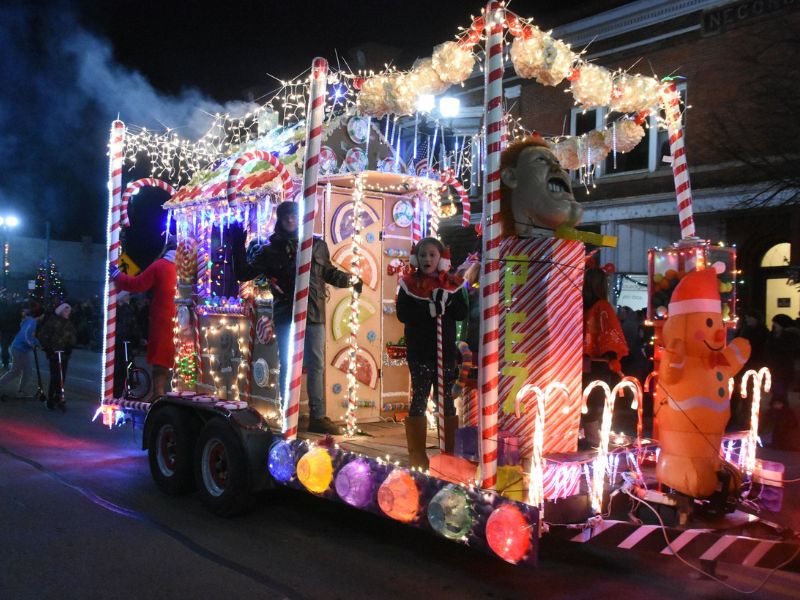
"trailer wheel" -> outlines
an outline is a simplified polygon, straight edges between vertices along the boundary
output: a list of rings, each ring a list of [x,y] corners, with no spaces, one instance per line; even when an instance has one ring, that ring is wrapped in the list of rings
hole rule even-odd
[[[170,495],[182,495],[194,489],[194,482],[192,470],[192,452],[197,434],[197,427],[190,415],[175,407],[169,406],[158,411],[153,417],[148,448],[148,458],[151,474],[158,488],[163,492]]]
[[[219,516],[227,517],[243,513],[251,508],[254,498],[248,478],[246,457],[241,442],[229,424],[222,419],[214,418],[208,422],[200,434],[195,451],[194,471],[196,483],[201,500],[210,511]]]

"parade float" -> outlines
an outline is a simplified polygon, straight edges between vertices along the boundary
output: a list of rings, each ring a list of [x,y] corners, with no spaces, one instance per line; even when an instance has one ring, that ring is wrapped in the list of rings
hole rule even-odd
[[[409,71],[359,75],[330,70],[325,59],[314,59],[309,77],[285,84],[277,98],[242,118],[221,117],[207,136],[194,143],[113,122],[110,141],[109,264],[117,263],[129,202],[141,187],[157,186],[166,192],[167,229],[178,235],[174,390],[148,403],[113,397],[116,290],[112,281],[107,285],[104,388],[98,415],[107,426],[142,422],[153,477],[161,489],[174,495],[195,488],[216,514],[231,514],[245,509],[254,492],[281,484],[354,506],[492,553],[509,562],[535,564],[541,536],[657,551],[666,555],[771,568],[797,568],[800,549],[792,532],[756,525],[759,508],[780,506],[783,467],[756,459],[760,394],[770,388],[768,371],[745,374],[741,389],[753,395],[750,431],[725,435],[733,378],[748,356],[742,341],[726,345],[725,329],[735,321],[735,251],[696,238],[678,95],[673,81],[605,69],[587,62],[565,44],[493,1],[452,41],[444,42]],[[614,240],[575,229],[581,215],[566,168],[590,178],[593,167],[610,153],[628,152],[643,138],[645,118],[660,106],[666,112],[661,124],[669,131],[682,240],[650,254],[650,318],[657,324],[657,363],[645,386],[656,393],[654,438],[643,437],[643,385],[627,376],[613,388],[601,381],[582,386],[584,242],[613,245]],[[407,270],[413,242],[437,233],[449,197],[459,200],[463,224],[482,233],[479,348],[473,353],[461,342],[464,359],[458,390],[461,422],[454,454],[436,453],[427,472],[409,468],[401,418],[410,400],[402,328],[393,311],[399,276]],[[301,225],[287,387],[281,391],[269,281],[237,282],[231,264],[231,230],[243,230],[249,243],[266,243],[274,227],[276,204],[288,200],[298,202]],[[346,434],[332,438],[297,430],[304,399],[302,368],[311,240],[315,234],[326,239],[334,263],[365,283],[361,292],[333,289],[326,303],[325,391],[328,417],[345,424]],[[579,107],[610,106],[625,117],[582,136],[512,143],[502,99],[505,43],[517,75],[552,86],[565,82]],[[449,152],[417,154],[418,97],[441,94],[468,79],[480,59],[485,76],[485,125],[470,144],[457,140]],[[579,452],[581,414],[589,394],[599,388],[605,395],[599,447]],[[483,212],[473,225],[464,174],[472,168],[482,171]],[[635,432],[611,432],[614,404],[631,401],[639,417]],[[397,115],[415,117],[413,148],[401,148]],[[152,176],[123,185],[123,168],[147,159]],[[436,397],[431,401],[429,447],[439,447]],[[477,365],[477,379],[470,377],[469,361]]]

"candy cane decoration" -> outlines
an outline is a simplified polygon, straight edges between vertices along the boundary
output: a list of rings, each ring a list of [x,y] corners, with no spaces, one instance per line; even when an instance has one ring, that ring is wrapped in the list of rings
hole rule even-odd
[[[447,186],[452,186],[458,195],[462,206],[462,227],[470,227],[471,211],[471,207],[468,195],[461,182],[457,179],[452,171],[447,171],[440,174],[440,177],[443,184]]]
[[[614,388],[621,397],[625,388],[631,390],[633,397],[630,408],[637,411],[637,448],[641,450],[643,430],[643,387],[637,378],[630,376],[624,376]],[[643,459],[640,452],[639,454],[639,460]]]
[[[756,451],[758,440],[758,435],[759,419],[762,384],[764,392],[768,393],[771,388],[771,373],[767,367],[763,367],[757,371],[751,369],[745,372],[742,378],[740,390],[740,394],[743,399],[747,397],[747,385],[750,379],[754,379],[753,392],[751,400],[751,416],[747,447],[744,463],[746,473],[751,476],[754,471],[756,466]]]
[[[695,227],[693,217],[693,205],[692,194],[684,143],[682,125],[682,116],[680,110],[680,96],[673,81],[662,86],[660,94],[660,102],[665,111],[672,159],[672,168],[678,207],[678,213],[682,239],[690,238],[695,236]]]
[[[197,357],[197,381],[202,384],[203,380],[203,369],[202,356],[203,352],[200,340],[200,325],[199,323],[200,317],[196,310],[191,317],[193,318],[194,341]]]
[[[535,416],[532,448],[531,467],[529,475],[529,488],[528,503],[539,508],[541,521],[544,515],[544,501],[545,497],[544,484],[545,461],[543,456],[544,440],[544,432],[546,417],[546,406],[554,393],[563,393],[569,398],[568,388],[562,382],[550,382],[543,391],[537,386],[526,384],[519,391],[515,399],[515,416],[519,419],[521,415],[520,406],[521,402],[528,399],[529,394],[533,394],[536,398],[536,408],[537,412]]]
[[[175,188],[168,183],[160,179],[148,177],[150,178],[144,178],[128,183],[121,199],[121,227],[129,227],[130,223],[128,213],[128,205],[131,197],[140,190],[145,187],[155,187],[168,192],[171,198],[176,192]]]
[[[244,311],[244,315],[248,322],[247,355],[244,359],[245,365],[245,401],[249,403],[251,399],[250,383],[255,341],[256,339],[256,327],[257,313],[254,298],[251,296],[245,300]]]
[[[316,209],[320,151],[328,66],[326,59],[317,57],[313,60],[308,102],[303,184],[302,219],[299,232],[300,246],[297,255],[295,293],[293,308],[293,318],[290,330],[290,360],[286,379],[289,389],[285,396],[288,401],[285,405],[283,419],[283,432],[287,440],[294,440],[297,433],[302,367],[304,348],[314,226]]]
[[[437,352],[437,397],[438,419],[437,417],[439,436],[439,447],[442,452],[445,450],[445,439],[444,434],[445,430],[444,413],[444,371],[443,348],[443,339],[442,316],[437,314],[437,344],[436,348]]]
[[[481,433],[481,485],[485,488],[494,488],[496,484],[497,460],[497,423],[499,406],[498,401],[499,272],[500,266],[497,253],[500,242],[500,139],[502,120],[503,34],[504,10],[500,2],[490,1],[486,7],[484,16],[486,24],[485,117],[487,142],[485,179],[482,218],[485,223],[481,257],[482,285],[480,300],[480,314],[479,381],[481,409],[479,413]]]
[[[107,254],[106,269],[117,266],[120,248],[119,236],[120,232],[120,210],[122,186],[121,182],[124,157],[124,148],[125,126],[123,122],[116,120],[112,124],[109,146],[109,199],[107,223],[107,241],[108,247]],[[104,295],[105,299],[104,312],[104,374],[103,387],[101,391],[101,403],[111,403],[113,399],[114,357],[115,353],[117,293],[116,286],[106,273]]]
[[[415,195],[412,201],[414,215],[412,223],[412,244],[416,244],[422,239],[421,230],[421,204],[422,204],[418,195]]]
[[[293,187],[291,176],[285,166],[273,155],[267,152],[259,150],[254,150],[244,154],[237,159],[232,166],[228,174],[226,194],[229,204],[235,200],[237,189],[236,183],[245,165],[254,160],[259,160],[266,161],[277,170],[282,184],[281,189],[282,199],[286,200],[290,198]]]
[[[605,393],[604,408],[601,426],[601,441],[595,461],[592,479],[591,502],[595,514],[600,514],[602,509],[602,503],[605,475],[608,463],[608,444],[615,399],[615,394],[605,381],[596,380],[590,383],[584,391],[582,412],[587,412],[588,397],[595,387],[601,387]]]

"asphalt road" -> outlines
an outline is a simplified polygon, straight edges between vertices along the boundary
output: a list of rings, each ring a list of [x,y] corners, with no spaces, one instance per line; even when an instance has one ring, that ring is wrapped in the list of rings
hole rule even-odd
[[[235,519],[221,519],[208,514],[194,495],[174,499],[160,494],[151,481],[145,453],[140,450],[140,434],[128,428],[109,430],[91,421],[96,403],[86,392],[99,389],[91,370],[99,370],[99,355],[80,352],[74,356],[66,414],[48,412],[33,400],[10,400],[0,405],[0,550],[4,554],[0,571],[0,600],[57,599],[307,598],[333,599],[386,598],[588,598],[738,598],[743,596],[714,581],[701,578],[673,558],[545,542],[538,569],[515,567],[426,533],[303,493],[283,490],[262,498],[254,512]],[[777,573],[751,598],[800,598],[800,575]],[[767,573],[761,570],[722,566],[718,571],[728,584],[743,588],[755,588]]]

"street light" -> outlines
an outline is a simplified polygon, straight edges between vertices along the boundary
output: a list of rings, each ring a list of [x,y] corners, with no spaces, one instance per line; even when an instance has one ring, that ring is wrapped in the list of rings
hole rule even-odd
[[[6,288],[9,265],[9,249],[8,232],[19,225],[19,219],[13,215],[0,216],[0,229],[2,230],[3,242],[2,250],[3,252],[3,262],[2,281],[3,291]]]

